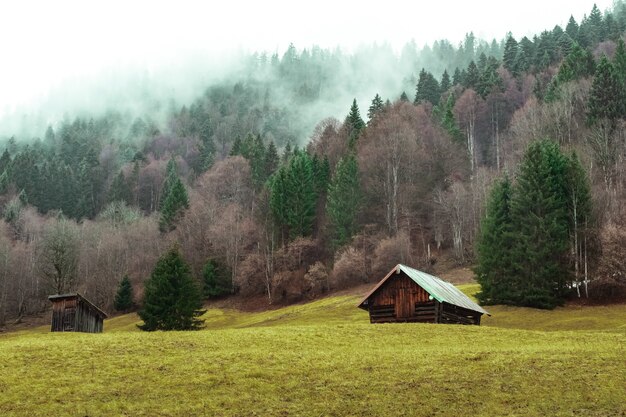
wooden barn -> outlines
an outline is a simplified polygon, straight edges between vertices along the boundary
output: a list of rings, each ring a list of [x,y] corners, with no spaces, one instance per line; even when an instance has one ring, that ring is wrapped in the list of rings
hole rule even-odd
[[[453,285],[436,277],[398,263],[359,303],[358,307],[369,311],[370,323],[405,322],[419,322],[480,325],[481,315],[489,313],[474,302]]]
[[[101,310],[78,293],[71,294],[55,295],[47,297],[53,303],[51,332],[78,332],[99,333],[103,331],[103,322],[107,315]]]

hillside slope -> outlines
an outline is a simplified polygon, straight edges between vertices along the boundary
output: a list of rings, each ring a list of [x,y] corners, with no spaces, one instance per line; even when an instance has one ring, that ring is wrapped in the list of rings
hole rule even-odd
[[[490,310],[493,314],[482,327],[420,324],[370,325],[366,313],[354,307],[359,297],[348,294],[265,312],[252,313],[212,308],[206,312],[207,329],[199,332],[142,333],[136,330],[137,317],[129,314],[106,321],[104,334],[51,334],[46,327],[0,336],[0,416],[80,415],[85,416],[140,416],[253,415],[288,416],[351,415],[355,416],[412,415],[456,416],[461,415],[574,415],[601,416],[626,414],[626,361],[626,306],[592,307],[568,307],[549,312],[494,306]],[[475,285],[461,287],[470,294],[476,290]],[[528,331],[513,327],[535,328]]]

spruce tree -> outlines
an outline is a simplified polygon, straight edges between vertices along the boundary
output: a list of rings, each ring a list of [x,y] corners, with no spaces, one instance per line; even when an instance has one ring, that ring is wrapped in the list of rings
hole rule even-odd
[[[463,141],[463,135],[457,124],[453,111],[455,103],[454,95],[450,94],[445,102],[436,107],[436,113],[439,118],[441,126],[448,132],[452,139],[460,143],[464,142]]]
[[[264,159],[264,163],[265,177],[270,178],[274,173],[278,167],[280,160],[277,149],[273,141],[270,141],[267,148]]]
[[[384,104],[382,98],[378,95],[380,94],[376,94],[368,110],[368,118],[370,122],[378,113],[380,113],[384,108]]]
[[[594,45],[604,40],[606,35],[602,15],[599,9],[596,4],[594,4],[588,18],[587,17],[586,23],[589,33],[591,45]]]
[[[332,237],[333,246],[337,248],[342,246],[350,241],[352,237],[357,231],[357,216],[360,208],[361,198],[361,193],[358,175],[358,168],[356,158],[352,155],[340,159],[337,165],[336,170],[329,187],[327,206],[327,212],[329,220],[330,234]]]
[[[159,259],[152,274],[145,284],[143,307],[138,313],[144,324],[137,326],[144,331],[166,330],[196,330],[202,326],[203,320],[198,318],[203,312],[201,294],[191,275],[190,269],[183,259],[177,248],[172,248]]]
[[[91,218],[95,215],[94,194],[93,189],[94,183],[91,170],[87,160],[83,158],[79,165],[76,177],[77,199],[72,211],[66,212],[77,219],[87,218]]]
[[[200,173],[207,171],[213,164],[215,159],[215,154],[216,150],[214,142],[211,136],[205,136],[201,135],[200,156],[198,164],[198,169]]]
[[[292,148],[291,146],[291,142],[288,141],[284,148],[282,156],[282,163],[285,164],[289,161],[293,154]]]
[[[210,259],[205,265],[202,271],[203,292],[204,298],[211,298],[223,296],[232,292],[232,287],[231,274],[218,262],[214,259]]]
[[[184,185],[177,175],[166,197],[161,210],[161,216],[159,220],[159,228],[161,232],[165,232],[173,230],[176,226],[175,224],[182,214],[185,209],[189,208],[189,199]]]
[[[477,260],[478,264],[475,270],[477,280],[481,286],[481,292],[476,296],[482,304],[514,304],[519,297],[512,257],[514,237],[513,232],[513,223],[511,213],[512,183],[506,175],[502,180],[496,182],[491,191],[486,211],[486,216],[481,225],[481,231],[477,243]]]
[[[354,99],[349,112],[348,116],[346,117],[345,124],[348,130],[348,134],[349,146],[353,147],[355,142],[363,129],[365,128],[365,122],[361,119],[359,108],[356,99]]]
[[[287,210],[288,198],[288,194],[287,189],[288,185],[287,180],[287,174],[288,168],[285,166],[281,166],[270,179],[269,184],[270,198],[269,205],[274,220],[280,229],[282,240],[284,240],[288,222],[288,214]]]
[[[293,238],[300,236],[308,236],[312,234],[316,210],[317,194],[315,188],[315,181],[311,157],[306,152],[298,151],[291,160],[286,175],[286,205],[287,223],[290,235]]]
[[[552,308],[562,302],[569,277],[567,265],[568,229],[567,191],[566,186],[568,161],[553,141],[545,140],[530,144],[520,165],[516,188],[511,201],[511,215],[513,220],[515,243],[512,255],[517,284],[515,297],[512,302],[519,305],[544,308]]]
[[[512,74],[517,75],[517,69],[515,66],[515,59],[517,58],[518,48],[517,42],[513,36],[509,32],[509,36],[506,40],[506,42],[504,45],[504,55],[502,58],[502,65]]]
[[[474,61],[471,61],[468,66],[465,77],[463,79],[463,87],[469,88],[476,89],[478,85],[480,78],[480,73]]]
[[[128,312],[133,306],[133,295],[131,283],[129,279],[128,275],[125,275],[118,285],[118,289],[114,301],[114,307],[116,311],[123,312]]]
[[[578,36],[578,32],[579,28],[578,24],[572,15],[570,15],[570,17],[566,26],[565,32],[568,34],[571,39],[575,40]]]
[[[409,99],[407,93],[403,91],[400,96],[400,101],[405,102],[409,102]]]
[[[9,166],[11,161],[11,158],[9,152],[7,148],[6,147],[0,159],[0,174],[5,172]]]
[[[444,70],[441,81],[440,86],[440,92],[443,93],[447,92],[451,86],[451,80],[447,70]]]
[[[438,83],[432,74],[422,69],[419,75],[418,82],[416,88],[416,94],[414,104],[419,104],[423,102],[429,102],[433,105],[437,105],[439,101],[440,97],[440,88]]]
[[[622,107],[624,93],[621,88],[619,78],[615,71],[613,66],[604,55],[598,64],[593,81],[589,99],[588,110],[588,121],[590,125],[602,124],[612,130],[615,128],[616,121],[624,115]]]
[[[619,108],[621,109],[622,119],[626,119],[626,48],[624,40],[620,39],[617,46],[613,61],[613,66],[615,75],[616,75],[620,94],[619,95],[619,101],[620,99]]]
[[[165,201],[170,192],[171,188],[178,177],[177,169],[177,165],[175,159],[171,158],[168,162],[166,168],[165,180],[161,189],[161,198],[159,202],[159,209],[162,209]]]

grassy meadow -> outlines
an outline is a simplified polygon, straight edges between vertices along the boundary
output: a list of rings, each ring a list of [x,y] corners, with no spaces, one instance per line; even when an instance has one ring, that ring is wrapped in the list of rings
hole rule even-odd
[[[136,315],[126,315],[107,320],[104,334],[48,333],[48,327],[0,335],[0,416],[385,416],[622,416],[626,415],[626,306],[590,307],[569,307],[548,311],[495,306],[487,309],[494,315],[484,319],[483,326],[412,324],[369,325],[367,313],[355,307],[359,296],[339,296],[265,312],[251,313],[211,308],[205,313],[206,329],[198,332],[139,332]],[[470,294],[476,291],[476,286],[468,285],[462,288]]]

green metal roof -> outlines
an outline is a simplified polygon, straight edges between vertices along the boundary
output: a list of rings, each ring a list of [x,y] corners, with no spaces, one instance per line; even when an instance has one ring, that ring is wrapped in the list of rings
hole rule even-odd
[[[439,278],[418,270],[399,264],[398,268],[407,275],[434,298],[440,302],[446,302],[461,307],[480,312],[484,314],[490,314],[477,304],[472,301],[468,296],[463,293],[452,284],[442,280]]]
[[[440,302],[444,302],[478,312],[489,315],[489,313],[477,304],[472,301],[468,296],[463,293],[452,284],[442,280],[439,278],[421,271],[414,269],[402,264],[398,264],[361,302],[360,306],[391,276],[395,273],[403,272],[436,300]]]

